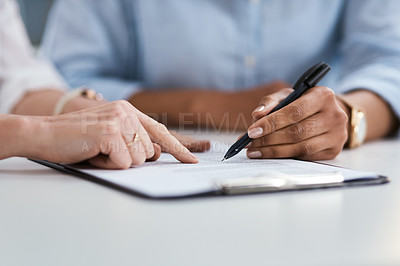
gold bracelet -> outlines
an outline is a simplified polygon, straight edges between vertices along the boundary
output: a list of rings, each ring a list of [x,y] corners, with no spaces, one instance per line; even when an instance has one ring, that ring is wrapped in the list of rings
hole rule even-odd
[[[76,89],[66,93],[66,94],[59,99],[54,109],[53,114],[53,115],[57,115],[62,114],[65,107],[68,102],[75,98],[79,97],[83,97],[85,98],[94,100],[99,101],[103,100],[103,98],[102,94],[98,93],[97,93],[93,90],[86,87],[82,87],[77,89]]]

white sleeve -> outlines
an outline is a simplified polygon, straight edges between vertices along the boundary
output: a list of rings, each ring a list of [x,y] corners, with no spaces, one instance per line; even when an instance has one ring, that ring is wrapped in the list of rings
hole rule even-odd
[[[55,69],[50,62],[44,60],[40,60],[35,57],[33,50],[29,41],[15,0],[0,0],[0,113],[9,113],[13,109],[15,105],[27,91],[42,89],[53,89],[64,90],[68,87],[65,82]]]

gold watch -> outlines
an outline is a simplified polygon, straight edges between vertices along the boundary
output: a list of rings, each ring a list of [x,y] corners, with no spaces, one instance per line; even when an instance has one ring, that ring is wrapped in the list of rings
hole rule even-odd
[[[351,103],[341,97],[337,97],[350,111],[349,123],[350,125],[349,129],[348,140],[345,146],[351,149],[358,147],[364,143],[367,131],[367,124],[366,117],[364,109]]]

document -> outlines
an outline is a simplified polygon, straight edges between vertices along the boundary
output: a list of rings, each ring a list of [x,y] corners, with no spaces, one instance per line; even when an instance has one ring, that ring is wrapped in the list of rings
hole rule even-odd
[[[255,160],[248,159],[244,150],[236,156],[221,163],[222,158],[228,147],[221,146],[217,148],[213,145],[212,151],[196,154],[200,160],[198,164],[184,164],[177,161],[173,156],[163,153],[157,162],[147,162],[143,165],[132,167],[126,170],[105,170],[92,168],[88,166],[74,165],[68,167],[105,181],[146,196],[160,198],[178,197],[221,192],[224,188],[239,187],[245,194],[247,189],[253,188],[267,191],[285,189],[294,189],[298,186],[323,186],[323,184],[340,184],[358,179],[375,179],[380,176],[374,173],[356,171],[323,164],[289,159],[279,159],[269,160],[265,159]]]

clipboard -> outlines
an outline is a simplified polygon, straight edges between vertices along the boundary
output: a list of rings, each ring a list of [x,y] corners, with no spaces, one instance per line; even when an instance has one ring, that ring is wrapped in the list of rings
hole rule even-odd
[[[293,174],[275,172],[264,175],[251,175],[232,178],[224,178],[224,169],[217,174],[218,178],[208,178],[198,174],[199,178],[208,182],[200,182],[194,177],[186,176],[166,178],[151,175],[151,169],[159,167],[160,171],[154,173],[167,173],[172,166],[176,170],[189,168],[187,173],[191,173],[196,166],[189,166],[175,162],[170,154],[163,154],[160,163],[151,164],[144,167],[134,168],[126,170],[106,170],[94,169],[85,165],[73,165],[57,164],[40,160],[30,160],[68,174],[115,189],[135,195],[147,198],[162,199],[181,198],[197,196],[228,195],[235,195],[289,191],[360,186],[384,184],[391,181],[388,177],[369,172],[356,171],[349,169],[321,163],[287,159],[275,161],[271,160],[265,160],[291,165],[309,167],[312,171],[308,173],[301,172]],[[140,178],[134,182],[129,183],[129,178]],[[244,168],[252,167],[240,161]],[[325,171],[318,172],[314,169],[320,169]],[[250,160],[257,166],[257,161]],[[137,174],[142,176],[130,176]],[[260,163],[262,169],[262,159]],[[206,167],[204,163],[201,167]]]

